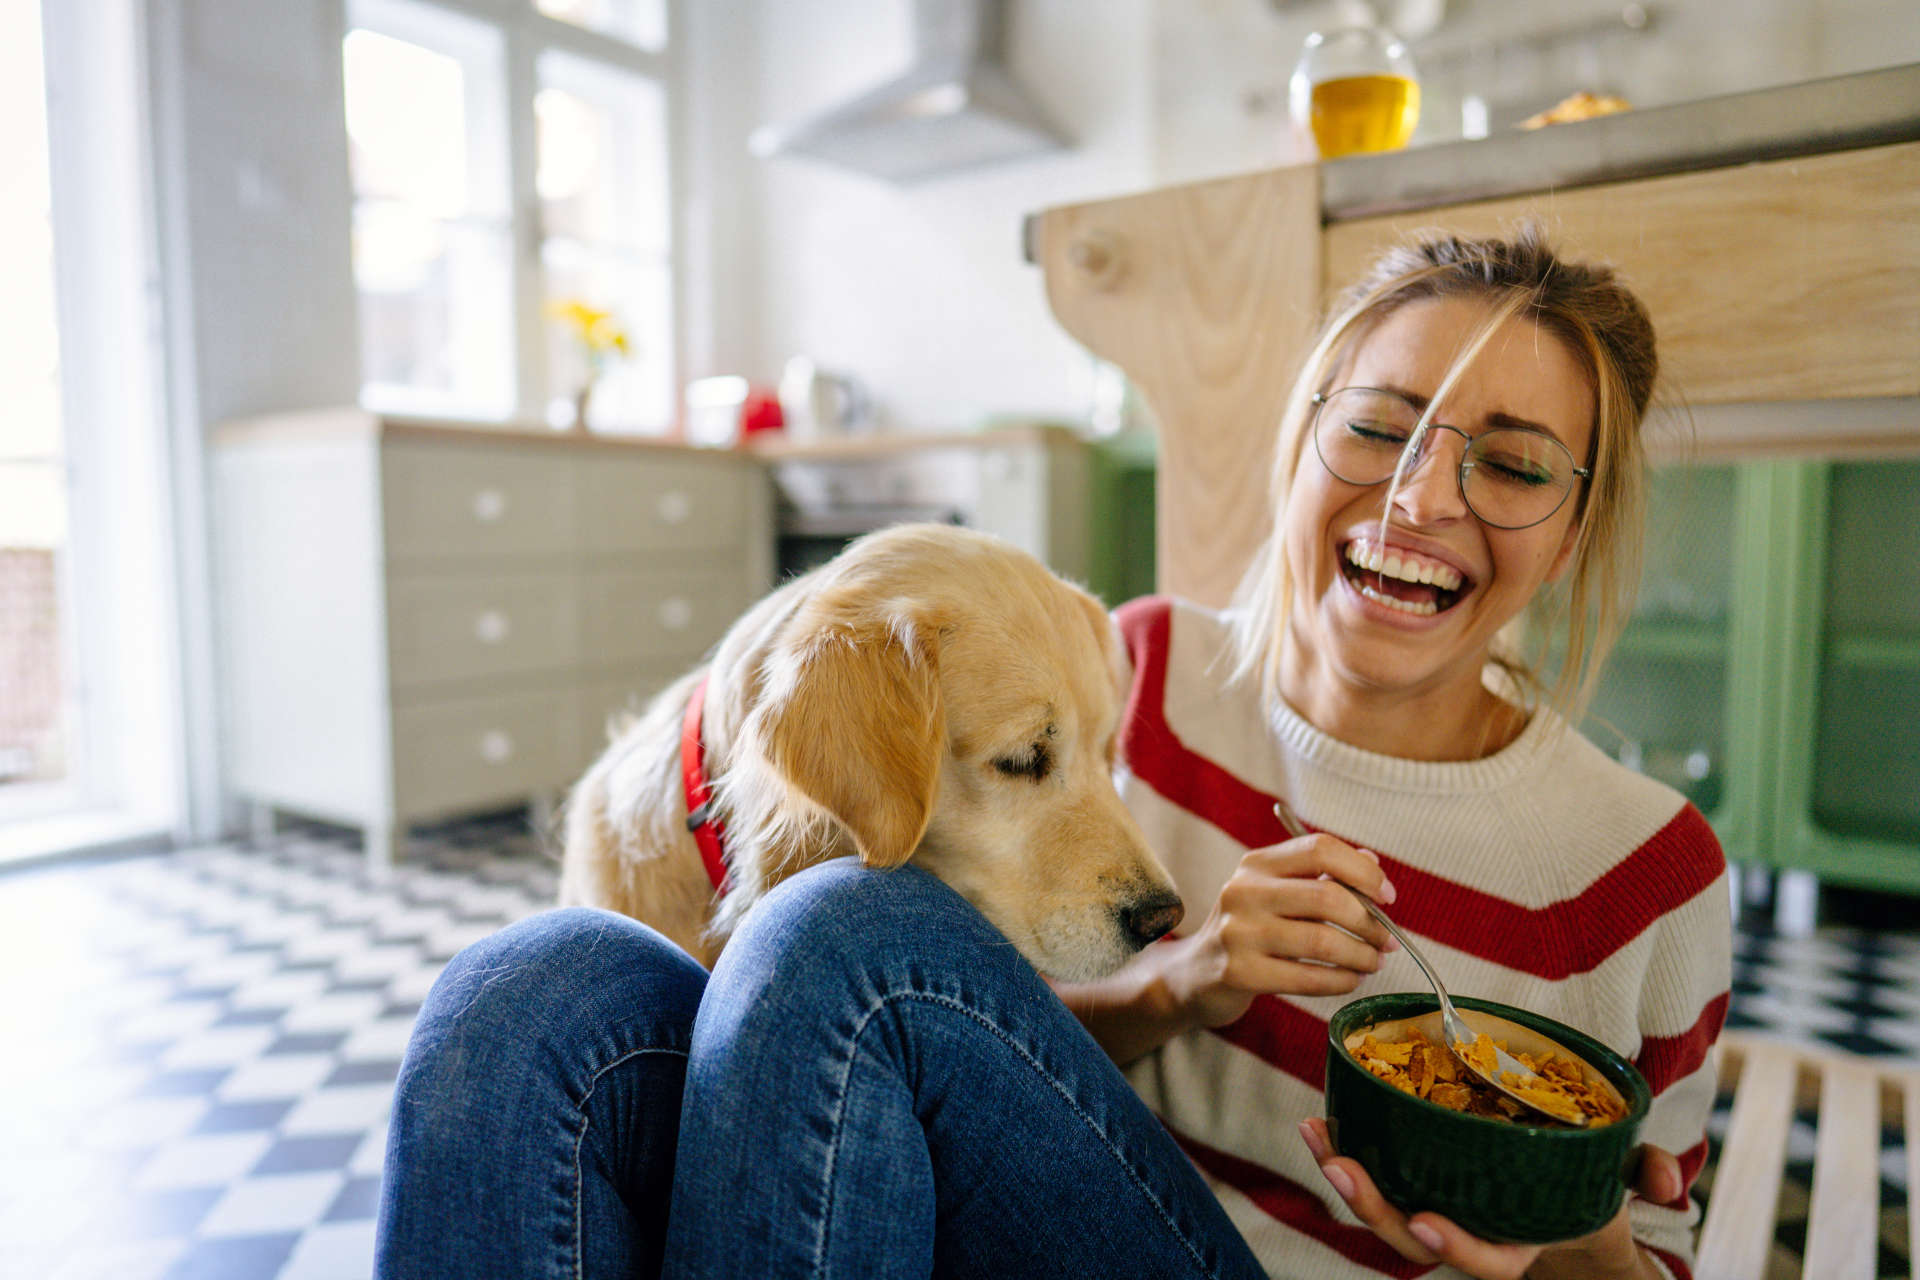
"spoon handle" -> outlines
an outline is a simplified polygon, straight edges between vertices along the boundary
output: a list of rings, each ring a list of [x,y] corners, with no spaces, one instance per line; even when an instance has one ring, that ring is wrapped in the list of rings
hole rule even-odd
[[[1374,900],[1354,886],[1336,878],[1335,882],[1340,884],[1354,896],[1375,920],[1379,922],[1400,945],[1402,949],[1427,978],[1438,996],[1445,1013],[1457,1017],[1447,992],[1434,970],[1429,967],[1421,953],[1399,929]],[[1284,799],[1275,801],[1274,812],[1290,835],[1297,838],[1309,835],[1309,831]]]

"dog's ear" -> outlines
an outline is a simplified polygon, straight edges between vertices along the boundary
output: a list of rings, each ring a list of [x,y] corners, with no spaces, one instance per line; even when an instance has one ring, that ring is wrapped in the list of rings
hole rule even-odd
[[[938,686],[938,628],[906,618],[828,625],[804,637],[767,688],[760,737],[768,762],[798,791],[837,819],[852,836],[861,860],[872,867],[895,867],[909,859],[924,833],[935,801],[945,737],[944,713]]]

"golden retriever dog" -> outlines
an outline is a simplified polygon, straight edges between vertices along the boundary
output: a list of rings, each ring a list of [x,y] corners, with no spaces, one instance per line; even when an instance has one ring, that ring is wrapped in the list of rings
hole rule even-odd
[[[568,797],[559,897],[562,904],[602,906],[647,922],[711,967],[736,924],[757,899],[788,875],[847,853],[878,869],[914,861],[962,893],[1044,975],[1080,981],[1109,972],[1179,922],[1183,908],[1170,880],[1121,802],[1112,780],[1126,661],[1115,629],[1099,602],[999,538],[943,525],[901,525],[861,538],[830,563],[775,590],[733,625],[706,663],[673,684],[623,727]]]

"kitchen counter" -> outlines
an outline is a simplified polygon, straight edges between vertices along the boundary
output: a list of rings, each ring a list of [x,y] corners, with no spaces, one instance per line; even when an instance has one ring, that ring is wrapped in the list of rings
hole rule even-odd
[[[566,450],[606,450],[633,456],[649,454],[668,455],[727,456],[730,452],[657,437],[616,435],[555,430],[525,423],[492,425],[471,421],[376,413],[351,406],[281,413],[223,422],[212,428],[211,443],[220,446],[307,441],[423,441],[434,443],[521,446]]]
[[[1908,65],[1652,108],[1632,110],[1590,120],[1388,152],[1350,156],[1319,164],[1319,211],[1325,223],[1552,190],[1562,190],[1761,161],[1830,153],[1920,139],[1920,65]],[[1043,214],[1032,214],[1023,224],[1023,253],[1029,263],[1040,263],[1039,233]]]
[[[1329,222],[1551,189],[1558,190],[1762,161],[1822,154],[1920,139],[1920,65],[1909,65],[1622,113],[1585,121],[1399,151],[1342,158],[1322,165],[1322,216]]]
[[[770,461],[849,461],[887,457],[907,453],[951,448],[988,449],[1038,444],[1076,445],[1083,437],[1068,426],[1052,423],[1034,423],[956,432],[895,432],[845,435],[806,440],[792,439],[779,432],[755,433],[741,446],[742,453]]]

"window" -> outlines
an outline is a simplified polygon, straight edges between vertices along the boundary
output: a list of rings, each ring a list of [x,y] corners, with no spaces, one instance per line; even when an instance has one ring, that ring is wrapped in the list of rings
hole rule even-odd
[[[633,357],[610,370],[593,391],[589,421],[608,424],[631,423],[650,431],[664,431],[673,414],[670,208],[661,175],[667,172],[667,118],[664,92],[656,82],[562,53],[548,53],[538,62],[540,89],[536,98],[538,186],[544,236],[541,253],[545,298],[550,303],[578,298],[614,312],[629,331]],[[548,365],[551,389],[546,418],[555,425],[565,425],[572,415],[572,391],[586,374],[583,356],[562,331],[549,325]]]
[[[345,50],[346,104],[355,196],[354,266],[360,297],[363,404],[377,411],[567,425],[588,372],[585,358],[549,312],[552,303],[574,300],[611,313],[630,338],[630,354],[601,372],[593,386],[588,419],[597,431],[660,434],[672,425],[675,400],[669,113],[662,48],[667,39],[665,0],[514,0],[504,19],[497,0],[351,0]]]
[[[504,44],[498,31],[480,22],[406,0],[356,0],[343,54],[350,158],[355,193],[354,268],[358,288],[363,398],[371,409],[501,419],[515,412],[512,244],[506,157]]]
[[[667,34],[665,0],[537,0],[538,11],[547,16],[626,40],[642,48],[658,51],[665,46]]]
[[[0,286],[8,303],[0,315],[0,401],[9,407],[0,421],[0,813],[43,807],[61,792],[69,774],[74,723],[66,675],[72,664],[64,636],[68,611],[63,583],[69,543],[54,278],[52,213],[38,5],[12,6],[0,42],[0,151],[6,157],[9,181],[0,185]]]
[[[0,388],[7,411],[0,419],[0,862],[78,848],[156,840],[185,828],[189,802],[181,704],[177,560],[161,376],[161,315],[153,292],[155,232],[146,190],[148,126],[136,5],[29,3],[0,6],[0,208]]]

